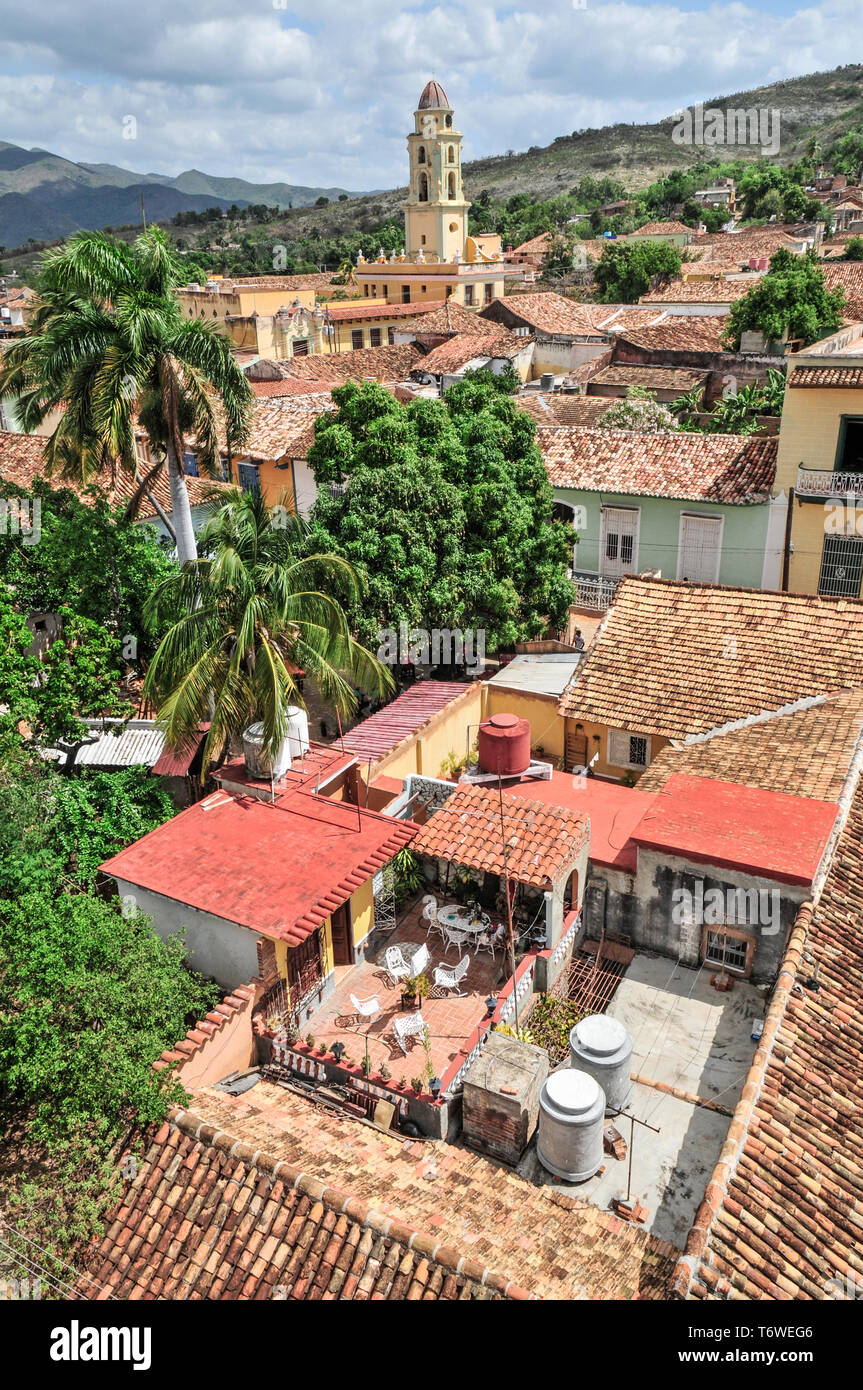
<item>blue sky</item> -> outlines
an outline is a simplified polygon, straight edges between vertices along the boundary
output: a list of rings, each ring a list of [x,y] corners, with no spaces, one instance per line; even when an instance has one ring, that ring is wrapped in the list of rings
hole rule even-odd
[[[863,59],[863,0],[663,0],[544,0],[529,4],[455,0],[401,4],[396,0],[248,0],[151,0],[144,6],[117,5],[116,0],[51,0],[38,6],[0,0],[0,137],[28,147],[38,145],[78,160],[177,174],[191,166],[222,175],[357,189],[401,184],[406,168],[405,137],[420,90],[432,72],[448,91],[469,157],[527,147],[588,126],[659,119],[697,100]]]

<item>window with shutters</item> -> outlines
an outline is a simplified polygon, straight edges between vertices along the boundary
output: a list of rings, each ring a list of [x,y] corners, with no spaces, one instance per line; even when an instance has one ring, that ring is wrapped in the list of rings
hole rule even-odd
[[[608,761],[610,765],[635,770],[645,769],[650,763],[650,737],[637,735],[620,730],[608,730]]]
[[[183,457],[183,470],[186,475],[195,477],[199,476],[199,470],[197,457],[194,452],[186,451]]]
[[[401,285],[401,298],[403,303],[410,303],[410,284]]]
[[[362,329],[351,330],[351,346],[353,350],[363,349],[363,333]]]
[[[474,287],[468,284],[465,288],[465,305],[471,308],[474,304]]]
[[[395,345],[395,328],[391,326],[387,328],[387,339],[388,345],[392,346]]]
[[[491,304],[493,299],[493,284],[487,283],[484,286],[484,299],[486,305]]]
[[[369,343],[370,347],[377,347],[381,346],[381,328],[371,328],[369,334]]]
[[[863,538],[834,535],[827,535],[824,542],[818,586],[818,595],[828,597],[860,597],[863,578]]]
[[[636,571],[638,562],[638,540],[640,520],[640,510],[635,508],[602,507],[601,513],[600,574],[605,577],[617,577]]]
[[[309,343],[307,339],[295,339],[292,348],[293,356],[297,357],[309,355]]]
[[[680,515],[677,569],[677,579],[698,583],[718,584],[722,548],[723,518],[685,512]]]
[[[239,463],[237,470],[239,484],[243,491],[247,492],[254,491],[260,491],[259,472],[257,465],[245,463]]]

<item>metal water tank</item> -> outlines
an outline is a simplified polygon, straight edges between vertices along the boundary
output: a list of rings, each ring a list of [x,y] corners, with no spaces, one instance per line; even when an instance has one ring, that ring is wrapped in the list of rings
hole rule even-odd
[[[631,1063],[633,1047],[632,1038],[624,1025],[614,1018],[605,1015],[595,1014],[581,1019],[572,1029],[570,1035],[571,1066],[592,1076],[604,1090],[608,1112],[623,1110],[628,1102],[631,1090]]]
[[[572,1182],[582,1182],[593,1176],[602,1164],[604,1119],[606,1102],[604,1092],[596,1080],[585,1072],[565,1067],[548,1077],[540,1093],[540,1113],[537,1152],[541,1164],[552,1174]]]
[[[248,772],[252,777],[264,780],[280,781],[291,765],[290,739],[286,737],[274,755],[264,747],[263,724],[259,722],[247,727],[242,736],[245,765]]]
[[[553,373],[542,373],[540,379],[540,387],[543,392],[547,392],[553,390],[555,378]]]
[[[503,776],[518,776],[526,770],[530,762],[530,725],[527,720],[508,713],[499,713],[480,723],[478,730],[478,758],[481,771],[488,773],[499,773]]]
[[[302,758],[309,750],[309,736],[308,717],[306,711],[297,706],[289,706],[287,712],[287,738],[291,758]]]

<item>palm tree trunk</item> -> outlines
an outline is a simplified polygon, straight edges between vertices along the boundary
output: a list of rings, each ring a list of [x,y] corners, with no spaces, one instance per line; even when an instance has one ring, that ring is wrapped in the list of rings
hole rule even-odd
[[[192,517],[190,501],[182,468],[173,445],[169,440],[167,451],[167,456],[172,507],[172,522],[176,537],[178,563],[183,564],[197,559],[197,546]]]

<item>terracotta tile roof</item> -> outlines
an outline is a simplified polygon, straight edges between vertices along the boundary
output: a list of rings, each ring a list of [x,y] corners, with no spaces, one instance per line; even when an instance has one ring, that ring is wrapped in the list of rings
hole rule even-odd
[[[659,289],[649,291],[641,296],[640,303],[644,305],[654,304],[663,305],[680,303],[684,304],[701,303],[733,304],[740,299],[757,283],[760,276],[750,275],[736,279],[723,279],[707,281],[689,281],[675,280]]]
[[[624,576],[613,603],[560,706],[560,713],[632,732],[678,738],[715,729],[722,724],[777,709],[796,700],[843,689],[863,689],[863,600],[825,598]]]
[[[312,289],[322,289],[331,285],[336,272],[324,272],[293,275],[276,275],[249,277],[226,277],[219,283],[227,291],[258,291]]]
[[[614,348],[610,347],[605,351],[600,353],[588,360],[580,363],[567,374],[565,380],[567,385],[571,387],[583,384],[590,381],[600,370],[612,363],[614,355]]]
[[[529,1184],[514,1171],[458,1144],[403,1143],[343,1115],[333,1115],[272,1084],[262,1083],[240,1098],[208,1090],[195,1095],[195,1111],[254,1150],[261,1149],[333,1188],[350,1191],[355,1200],[410,1228],[433,1232],[443,1247],[456,1250],[468,1260],[490,1266],[525,1289],[547,1300],[664,1298],[678,1252],[668,1244],[577,1197]]]
[[[474,359],[505,358],[511,359],[530,345],[531,339],[517,336],[498,326],[497,331],[480,334],[469,333],[457,334],[436,346],[424,357],[416,361],[412,367],[412,375],[452,373],[458,372]]]
[[[411,686],[387,705],[346,732],[343,739],[345,749],[354,754],[364,763],[370,758],[376,762],[392,751],[398,744],[416,734],[435,716],[455,700],[469,693],[474,687],[463,682],[424,680]]]
[[[0,479],[29,490],[37,477],[45,477],[43,453],[46,437],[0,431]],[[127,471],[118,465],[114,468],[108,467],[95,476],[90,486],[96,486],[113,506],[129,503],[137,486]],[[192,507],[207,505],[212,499],[210,494],[226,489],[231,485],[202,477],[187,476],[185,480]],[[150,490],[165,512],[170,516],[172,507],[167,470],[163,471]],[[69,490],[85,502],[93,503],[87,489],[56,474],[46,480],[54,490]],[[145,497],[138,513],[140,519],[156,519],[157,512]]]
[[[645,327],[655,323],[663,317],[663,311],[655,309],[636,306],[617,307],[613,306],[584,306],[590,310],[592,319],[596,327],[607,333],[618,334],[628,334],[629,331]]]
[[[305,379],[340,384],[348,380],[372,379],[390,381],[400,381],[406,378],[423,351],[414,343],[361,349],[343,353],[314,355],[309,357],[294,357],[279,364],[286,378]]]
[[[442,305],[433,303],[428,306],[429,312],[424,312],[420,318],[403,324],[399,331],[414,331],[418,334],[427,335],[476,333],[480,334],[488,331],[488,323],[475,311],[471,311],[463,307],[450,297]],[[415,310],[422,306],[414,305]]]
[[[325,388],[322,392],[262,399],[257,401],[249,439],[242,452],[250,457],[276,461],[288,454],[298,458],[305,457],[305,450],[298,447],[304,441],[306,433],[319,416],[335,408],[329,389]]]
[[[263,398],[304,395],[328,392],[333,384],[327,381],[286,378],[282,377],[276,380],[258,381],[251,381],[252,389],[256,397]]]
[[[778,442],[777,437],[751,437],[681,433],[651,434],[625,430],[540,427],[536,436],[553,487],[745,505],[761,502],[769,495],[775,476]]]
[[[509,879],[546,889],[562,870],[571,865],[588,835],[588,820],[575,811],[502,793]],[[462,866],[497,874],[504,873],[499,796],[497,787],[462,784],[422,827],[412,847],[416,853],[449,860]]]
[[[291,791],[272,804],[250,797],[231,796],[220,790],[179,814],[101,865],[102,872],[293,946],[299,944],[414,837],[416,826],[304,791]]]
[[[513,294],[500,297],[486,310],[481,311],[481,317],[491,317],[490,311],[497,305],[501,305],[522,320],[524,324],[538,332],[550,334],[587,334],[594,337],[597,333],[592,312],[597,307],[576,302],[554,292],[534,292],[523,294]]]
[[[77,1288],[83,1297],[155,1300],[376,1300],[529,1299],[531,1295],[461,1250],[381,1214],[378,1204],[364,1201],[204,1121],[199,1114],[175,1109],[153,1138],[134,1179],[126,1184],[121,1200],[107,1216],[107,1232],[89,1258],[90,1278],[103,1288],[97,1293],[89,1279],[81,1277]]]
[[[516,398],[517,405],[531,415],[538,424],[550,427],[561,426],[593,427],[596,422],[615,402],[614,398],[560,392],[549,394],[534,392],[524,392]]]
[[[547,254],[550,249],[552,241],[551,233],[545,232],[534,237],[526,241],[514,248],[513,254],[540,255]]]
[[[657,221],[647,223],[643,225],[630,235],[634,237],[652,235],[667,235],[692,234],[694,229],[679,221]]]
[[[704,386],[710,376],[708,372],[695,369],[618,364],[613,364],[601,370],[590,379],[598,385],[630,387],[632,385],[645,387],[656,390],[671,390],[681,393],[686,392],[695,387]]]
[[[828,261],[821,266],[827,288],[831,290],[841,285],[845,292],[844,315],[850,321],[863,321],[863,262],[844,262]]]
[[[788,381],[789,388],[803,388],[824,387],[845,389],[863,387],[863,366],[825,366],[823,367],[798,367],[791,371]]]
[[[624,327],[620,336],[633,345],[655,352],[692,352],[715,353],[723,350],[720,337],[727,324],[728,316],[724,314],[710,315],[671,315],[662,322],[651,326]]]
[[[319,306],[329,318],[335,321],[345,320],[414,318],[418,315],[422,316],[435,310],[435,303],[424,304],[380,303],[348,303],[330,300],[321,302]]]
[[[761,721],[728,731],[720,729],[691,744],[666,744],[639,779],[638,791],[654,792],[664,787],[671,773],[678,772],[825,801],[837,801],[848,776],[863,728],[863,691],[857,690],[831,695],[806,708],[771,715]]]
[[[854,1298],[861,1271],[861,1212],[863,1208],[863,798],[863,786],[858,786],[817,906],[805,903],[798,915],[767,1013],[759,1044],[721,1154],[692,1227],[674,1284],[678,1295],[695,1299],[801,1299]]]
[[[751,256],[773,255],[780,248],[794,249],[804,238],[785,226],[747,228],[738,232],[723,232],[695,234],[690,245],[692,249],[707,247],[719,252],[721,260],[728,256],[732,261],[741,258],[748,261]]]

